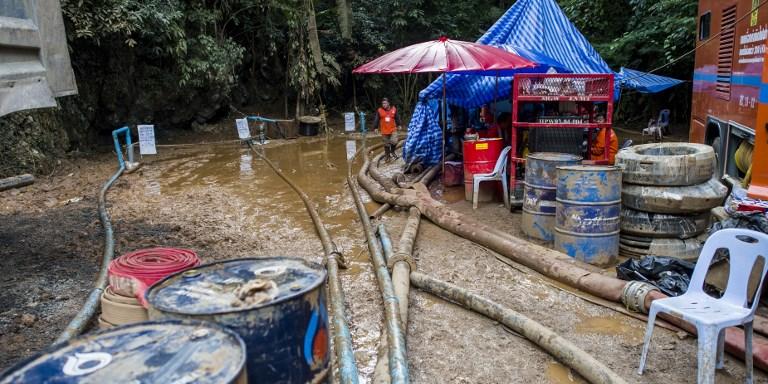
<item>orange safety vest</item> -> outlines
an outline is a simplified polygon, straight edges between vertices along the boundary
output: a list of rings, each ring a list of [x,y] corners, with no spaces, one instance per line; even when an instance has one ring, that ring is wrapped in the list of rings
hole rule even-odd
[[[598,133],[594,143],[592,143],[591,153],[594,160],[603,160],[605,152],[606,146],[605,140],[606,128],[602,128]],[[613,129],[611,129],[610,136],[610,142],[608,148],[608,160],[610,164],[614,164],[615,160],[615,156],[618,151],[618,138]]]
[[[389,110],[384,110],[386,109],[380,107],[377,112],[379,117],[379,127],[381,134],[388,135],[392,134],[396,131],[397,127],[395,120],[396,111],[396,107],[390,106]]]

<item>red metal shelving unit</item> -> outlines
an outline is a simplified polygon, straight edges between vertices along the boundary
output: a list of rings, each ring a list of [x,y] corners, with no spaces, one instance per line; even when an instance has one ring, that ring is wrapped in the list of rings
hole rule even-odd
[[[517,145],[518,130],[524,128],[532,129],[541,128],[589,129],[587,155],[591,154],[591,144],[592,130],[606,128],[606,143],[610,143],[613,108],[614,75],[610,74],[516,74],[513,81],[512,94],[512,107],[510,171],[510,193],[514,195],[516,180],[516,163],[525,161],[521,157],[521,149]],[[552,103],[575,102],[586,107],[589,115],[583,116],[542,116],[538,122],[528,122],[520,121],[521,104],[528,103]],[[599,123],[595,122],[594,109],[594,103],[607,103],[605,122]],[[605,151],[604,158],[600,160],[592,159],[597,163],[608,163],[608,151]]]

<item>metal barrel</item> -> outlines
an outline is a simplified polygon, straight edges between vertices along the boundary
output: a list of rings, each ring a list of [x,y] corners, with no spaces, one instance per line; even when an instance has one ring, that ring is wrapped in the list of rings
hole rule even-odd
[[[314,383],[327,382],[330,378],[329,329],[326,294],[323,288],[327,273],[321,266],[298,258],[269,257],[236,259],[208,264],[170,276],[152,286],[146,294],[150,319],[173,318],[208,320],[230,328],[241,336],[247,348],[246,365],[249,383]]]
[[[473,178],[474,174],[483,173],[491,173],[494,169],[497,161],[503,149],[504,144],[502,138],[489,138],[491,139],[465,140],[463,144],[463,156],[465,196],[466,200],[471,201],[473,192]],[[480,184],[478,202],[485,202],[492,201],[496,193],[500,186],[500,182],[486,182]]]
[[[591,264],[604,266],[615,262],[618,255],[619,245],[622,175],[621,167],[609,166],[583,165],[585,166],[562,166],[557,168],[556,221],[555,228],[555,249],[575,258]]]
[[[208,322],[196,321],[167,320],[145,322],[127,325],[87,335],[56,345],[21,362],[9,370],[0,374],[0,384],[33,383],[91,383],[95,384],[110,383],[230,383],[243,384],[247,383],[245,368],[246,352],[243,340],[234,332],[224,327]]]
[[[523,209],[521,226],[524,233],[531,237],[551,242],[554,238],[555,209],[557,167],[577,164],[583,159],[579,156],[570,154],[549,152],[531,153],[526,160],[525,176],[523,196]]]

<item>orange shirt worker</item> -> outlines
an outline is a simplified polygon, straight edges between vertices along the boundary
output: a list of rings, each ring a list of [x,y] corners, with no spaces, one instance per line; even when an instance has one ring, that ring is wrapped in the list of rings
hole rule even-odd
[[[381,105],[374,117],[373,123],[374,129],[378,129],[382,137],[384,144],[386,160],[398,157],[395,152],[395,148],[397,143],[397,130],[401,128],[401,124],[396,107],[392,106],[387,98],[383,98]]]
[[[595,140],[592,144],[591,152],[592,160],[603,160],[605,155],[606,145],[606,131],[607,127],[603,127],[599,131]],[[610,142],[608,148],[608,160],[611,165],[615,163],[615,156],[618,151],[618,138],[613,129],[610,129]],[[597,118],[597,123],[602,123],[605,119],[601,116]]]

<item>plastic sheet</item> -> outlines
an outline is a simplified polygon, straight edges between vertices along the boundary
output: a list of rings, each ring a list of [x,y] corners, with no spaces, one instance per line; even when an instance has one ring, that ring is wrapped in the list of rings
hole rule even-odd
[[[678,296],[682,294],[687,290],[695,264],[675,258],[665,257],[648,256],[641,259],[630,259],[620,264],[616,267],[617,275],[620,279],[629,281],[636,280],[646,282],[652,284],[660,289],[664,293],[669,296]]]
[[[710,234],[722,229],[737,228],[748,229],[765,233],[768,233],[768,215],[761,212],[736,212],[731,214],[731,218],[719,222],[713,223],[710,229]]]

